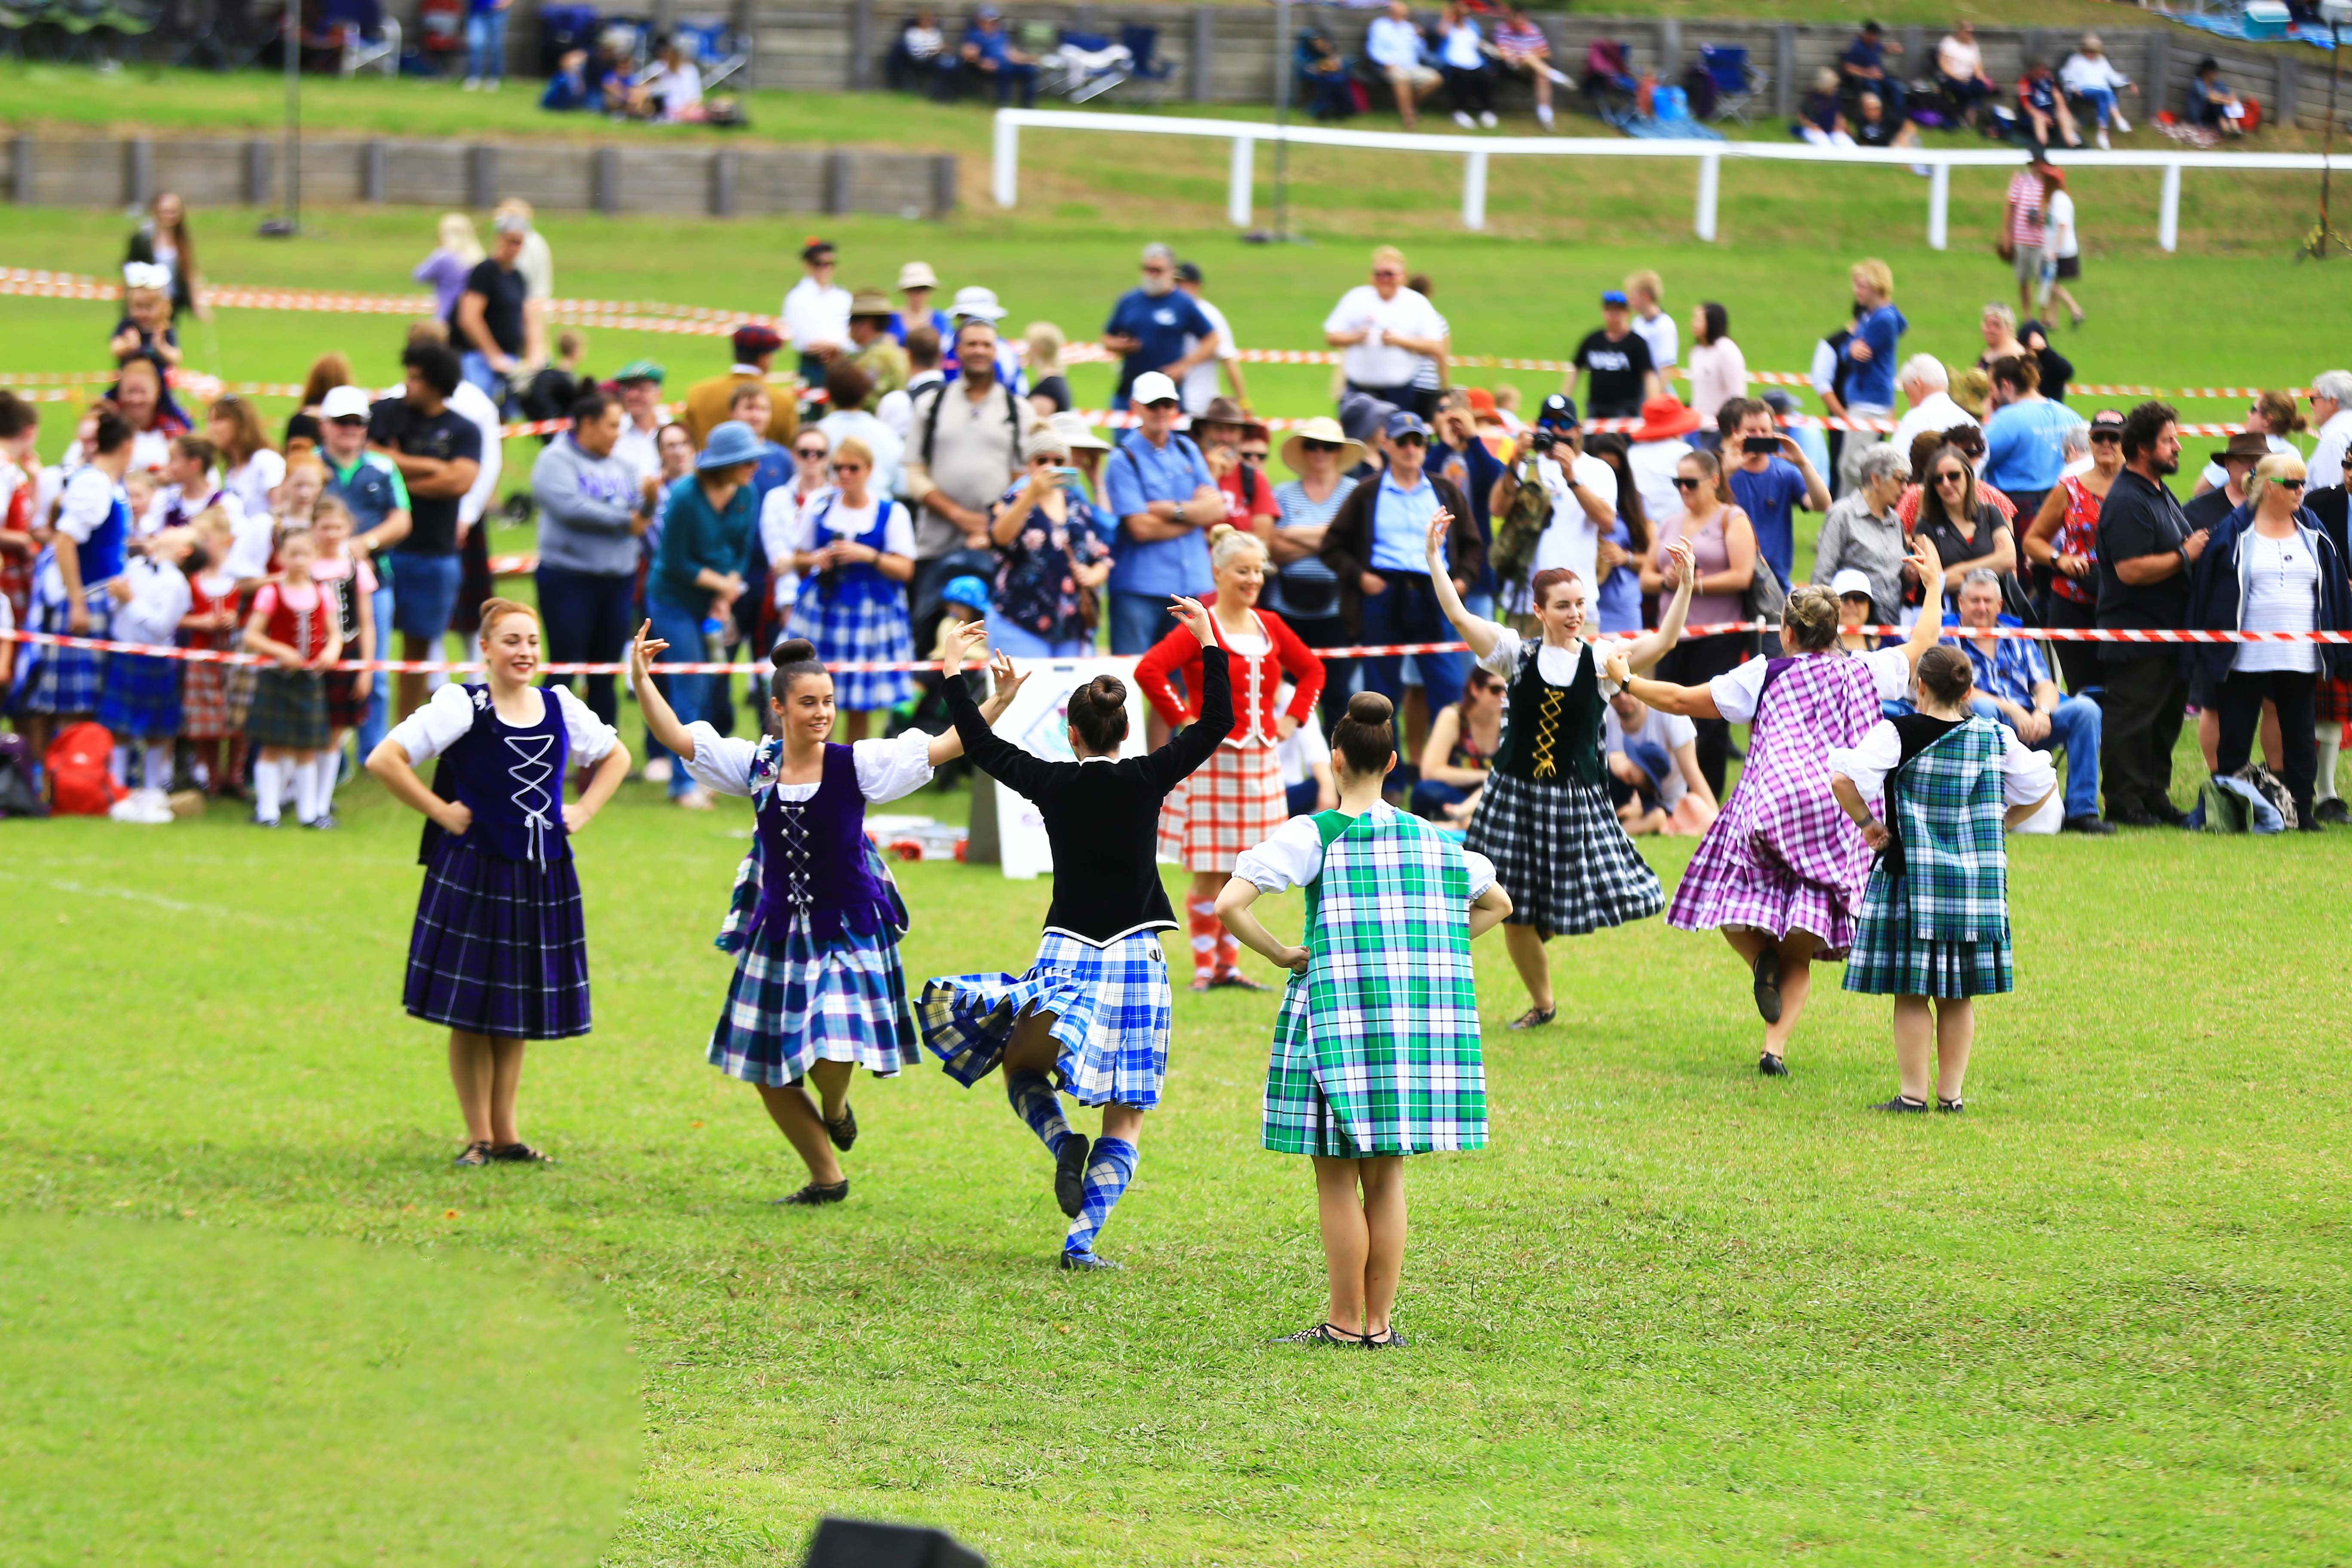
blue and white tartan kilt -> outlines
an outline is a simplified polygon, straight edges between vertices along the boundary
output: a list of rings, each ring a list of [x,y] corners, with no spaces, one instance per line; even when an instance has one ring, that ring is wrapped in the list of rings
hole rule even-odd
[[[880,598],[829,594],[812,583],[804,584],[788,622],[787,636],[807,637],[815,647],[818,658],[829,667],[854,662],[911,661],[914,656],[908,612],[902,589]],[[911,698],[913,688],[908,673],[901,670],[878,672],[845,671],[835,674],[836,707],[847,711],[870,711],[891,708]]]
[[[1118,1104],[1148,1109],[1160,1101],[1171,1030],[1172,1003],[1164,956],[1155,932],[1133,932],[1102,948],[1060,932],[1044,934],[1032,967],[1024,976],[976,973],[931,979],[916,1007],[925,1045],[941,1059],[947,1074],[969,1089],[997,1068],[1017,1019],[1025,1013],[1050,1012],[1057,1018],[1051,1031],[1059,1047],[1055,1072],[1059,1087],[1087,1107]]]
[[[96,712],[97,721],[117,737],[163,738],[175,736],[181,727],[180,662],[151,656],[115,654],[107,658],[102,679],[101,700]]]
[[[724,1008],[710,1038],[707,1060],[727,1075],[754,1084],[779,1086],[799,1082],[815,1061],[847,1061],[885,1078],[920,1059],[896,935],[887,931],[868,937],[845,928],[836,941],[819,948],[804,919],[793,919],[780,931],[763,921],[751,931],[740,952]]]
[[[1854,939],[1846,955],[1843,989],[1862,994],[1959,999],[2008,993],[2014,989],[2013,950],[2006,931],[2000,940],[1976,942],[1916,938],[1906,878],[1891,876],[1874,867],[1858,913]]]
[[[48,646],[40,647],[38,660],[22,702],[24,710],[34,713],[58,714],[94,713],[103,697],[106,655],[92,650]],[[89,627],[86,635],[93,638],[107,639],[111,630],[111,600],[100,590],[89,595]],[[58,635],[70,635],[65,605],[48,606],[37,629]]]

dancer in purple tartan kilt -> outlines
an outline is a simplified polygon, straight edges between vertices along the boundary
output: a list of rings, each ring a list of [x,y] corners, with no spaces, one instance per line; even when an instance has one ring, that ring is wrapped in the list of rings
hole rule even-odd
[[[419,859],[427,868],[412,935],[404,998],[409,1014],[450,1029],[449,1064],[469,1140],[455,1163],[553,1163],[520,1138],[515,1110],[526,1041],[583,1036],[590,1029],[590,1001],[580,889],[568,841],[609,799],[627,772],[630,758],[615,734],[565,688],[537,689],[530,683],[541,662],[541,627],[530,607],[494,597],[481,604],[479,642],[488,668],[484,685],[446,685],[376,746],[366,764],[395,798],[427,816]],[[564,780],[572,762],[593,770],[575,804],[562,803]],[[439,759],[431,787],[416,773],[418,764]]]
[[[1748,756],[1736,787],[1684,873],[1668,910],[1668,924],[1682,930],[1718,929],[1749,972],[1755,1005],[1766,1026],[1758,1071],[1767,1077],[1786,1077],[1785,1051],[1808,996],[1813,959],[1842,959],[1852,942],[1869,864],[1867,846],[1830,795],[1827,759],[1832,749],[1853,746],[1879,719],[1883,702],[1904,695],[1921,657],[1942,631],[1938,616],[1923,613],[1905,645],[1856,655],[1839,647],[1838,600],[1824,588],[1806,584],[1790,593],[1780,634],[1788,657],[1751,659],[1701,686],[1687,687],[1633,676],[1622,655],[1611,659],[1607,672],[1628,694],[1661,712],[1752,723]],[[1906,566],[1929,585],[1944,581],[1935,547],[1922,532]]]
[[[681,723],[656,686],[650,668],[667,647],[645,625],[631,646],[634,684],[651,738],[669,748],[698,784],[718,794],[752,799],[755,828],[717,945],[738,957],[727,1000],[708,1045],[710,1064],[756,1087],[769,1114],[808,1168],[808,1183],[776,1203],[801,1206],[839,1203],[849,1186],[835,1152],[850,1150],[859,1131],[846,1091],[857,1068],[888,1078],[919,1058],[898,943],[908,924],[904,905],[863,827],[866,806],[902,797],[929,782],[935,768],[963,752],[962,738],[909,730],[894,739],[829,744],[836,717],[835,684],[806,638],[787,638],[772,654],[771,707],[778,734],[755,742],[720,736],[708,722]],[[1024,680],[1000,657],[988,715],[1001,714]],[[976,647],[985,637],[984,623],[968,625],[963,645]]]
[[[1159,816],[1169,792],[1209,760],[1234,723],[1226,654],[1202,604],[1181,596],[1171,606],[1202,647],[1200,719],[1150,755],[1119,757],[1128,732],[1127,686],[1115,676],[1099,676],[1067,699],[1068,742],[1074,760],[1041,759],[994,734],[961,680],[961,656],[952,646],[943,664],[943,687],[957,730],[976,766],[1037,805],[1052,848],[1055,880],[1042,942],[1027,974],[977,973],[935,978],[926,984],[918,1010],[924,1041],[954,1079],[970,1088],[1002,1065],[1008,1101],[1055,1160],[1055,1199],[1069,1220],[1058,1266],[1072,1270],[1121,1268],[1095,1253],[1095,1240],[1137,1170],[1142,1115],[1160,1099],[1173,1007],[1158,934],[1176,925],[1156,863]],[[1101,1136],[1091,1142],[1066,1121],[1055,1086],[1102,1111]]]

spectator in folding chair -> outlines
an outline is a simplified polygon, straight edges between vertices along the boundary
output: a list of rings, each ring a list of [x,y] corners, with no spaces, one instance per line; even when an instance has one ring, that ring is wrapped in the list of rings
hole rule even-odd
[[[2119,95],[2126,91],[2137,97],[2138,87],[2116,68],[2104,51],[2102,41],[2096,34],[2084,34],[2077,52],[2066,58],[2060,69],[2060,78],[2068,97],[2080,100],[2092,112],[2097,126],[2095,142],[2103,150],[2109,149],[2109,130],[2127,134],[2132,127],[2119,110]]]
[[[1844,90],[1854,94],[1875,93],[1897,122],[1905,121],[1906,92],[1899,77],[1886,68],[1885,57],[1903,53],[1902,44],[1886,40],[1879,23],[1866,20],[1840,59],[1839,72]]]
[[[926,8],[907,20],[895,42],[886,63],[886,79],[892,90],[916,91],[935,74],[945,47],[944,37],[935,13]]]
[[[1503,21],[1496,25],[1492,41],[1493,51],[1506,72],[1523,72],[1528,77],[1534,96],[1538,123],[1549,132],[1554,123],[1549,37],[1528,16],[1523,0],[1506,0]]]
[[[1425,42],[1412,24],[1407,0],[1390,0],[1385,16],[1374,18],[1367,30],[1365,52],[1367,58],[1391,86],[1400,117],[1406,130],[1415,129],[1417,104],[1437,89],[1443,79],[1440,72],[1427,62]]]
[[[1456,125],[1468,130],[1477,126],[1491,129],[1497,123],[1492,110],[1492,83],[1481,31],[1461,0],[1449,0],[1437,26],[1439,62],[1454,108],[1452,116]]]
[[[1982,52],[1974,38],[1972,24],[1963,18],[1937,45],[1936,71],[1937,85],[1963,122],[1974,125],[1980,113],[1982,105],[1999,91],[1996,85],[1984,70]]]
[[[1021,108],[1034,107],[1036,93],[1037,69],[1035,58],[1014,47],[1004,32],[1001,12],[993,4],[979,5],[956,53],[961,72],[994,82],[996,100],[1001,107],[1009,103],[1016,84],[1021,93]]]
[[[1598,37],[1588,46],[1585,68],[1579,89],[1596,115],[1601,115],[1605,99],[1621,103],[1631,100],[1636,89],[1628,61],[1626,47],[1622,41]]]
[[[1328,37],[1314,29],[1302,29],[1296,39],[1294,60],[1298,87],[1316,121],[1345,121],[1358,111],[1350,73],[1354,61],[1339,52]]]

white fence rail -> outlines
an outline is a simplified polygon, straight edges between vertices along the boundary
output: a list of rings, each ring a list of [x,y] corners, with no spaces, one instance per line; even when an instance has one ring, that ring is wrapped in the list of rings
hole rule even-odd
[[[992,197],[1000,208],[1017,205],[1021,132],[1029,130],[1223,139],[1232,142],[1227,216],[1236,228],[1252,222],[1256,145],[1286,141],[1291,145],[1463,155],[1465,163],[1461,214],[1465,229],[1484,229],[1489,163],[1496,156],[1622,158],[1696,160],[1698,165],[1693,232],[1701,241],[1715,241],[1722,164],[1738,161],[1928,167],[1927,238],[1930,248],[1943,250],[1948,243],[1949,173],[1952,167],[2016,167],[2022,158],[2016,149],[1839,149],[1797,142],[1488,137],[1339,130],[1309,125],[1281,130],[1263,122],[1111,113],[1006,109],[998,110],[994,121]],[[2155,168],[2162,170],[2157,242],[2166,252],[2177,248],[2180,178],[2183,169],[2319,173],[2331,160],[2317,154],[2173,151],[2099,152],[2056,151],[2053,160],[2066,168]],[[2332,161],[2352,171],[2352,153]]]

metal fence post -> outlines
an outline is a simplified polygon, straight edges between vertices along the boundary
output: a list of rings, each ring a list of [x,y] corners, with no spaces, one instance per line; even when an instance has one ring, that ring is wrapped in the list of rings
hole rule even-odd
[[[1019,129],[1017,122],[1009,118],[1012,111],[999,110],[993,125],[992,170],[992,197],[998,207],[1009,209],[1018,205]]]
[[[1201,4],[1193,8],[1192,19],[1192,42],[1191,58],[1188,61],[1188,96],[1193,102],[1210,101],[1214,47],[1214,6]]]
[[[1255,154],[1255,138],[1244,134],[1233,138],[1229,167],[1228,221],[1235,227],[1248,227],[1252,218]]]
[[[382,204],[385,201],[387,179],[387,147],[382,141],[370,141],[362,144],[360,154],[360,200],[365,204]]]
[[[849,156],[845,152],[835,150],[824,154],[823,180],[823,211],[829,215],[838,215],[849,211],[850,191]]]
[[[1774,73],[1775,117],[1783,120],[1792,119],[1796,111],[1797,97],[1797,34],[1794,25],[1783,23],[1774,26],[1775,56]]]
[[[865,90],[872,88],[873,60],[876,44],[874,0],[855,0],[851,12],[851,53],[848,74],[848,85],[852,90]]]
[[[1716,153],[1706,153],[1698,161],[1694,232],[1698,240],[1713,243],[1717,237],[1717,211],[1721,157]]]
[[[498,166],[498,150],[490,145],[472,145],[467,151],[468,205],[478,208],[489,208],[497,205]]]
[[[2300,63],[2294,56],[2283,53],[2276,60],[2277,120],[2287,128],[2295,128],[2299,114]]]
[[[1475,150],[1466,153],[1462,204],[1462,219],[1465,228],[1474,232],[1483,230],[1486,226],[1486,207],[1489,154],[1484,150]]]
[[[254,137],[246,142],[244,163],[244,197],[247,205],[258,207],[268,205],[272,187],[271,148],[268,141]]]
[[[129,138],[124,144],[124,201],[128,206],[145,207],[153,194],[152,158],[153,152],[152,141],[142,134]]]
[[[1948,213],[1950,165],[1948,162],[1938,161],[1932,163],[1927,226],[1927,245],[1931,250],[1943,251],[1948,247]]]
[[[608,216],[621,211],[621,161],[619,149],[611,145],[595,148],[592,159],[591,184],[591,203],[593,210]]]

